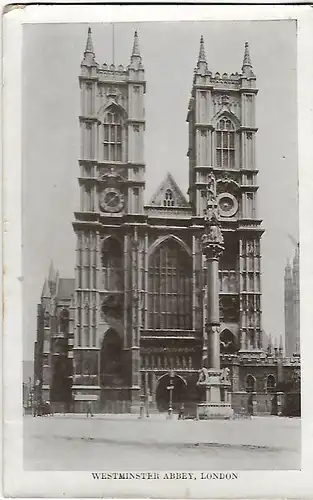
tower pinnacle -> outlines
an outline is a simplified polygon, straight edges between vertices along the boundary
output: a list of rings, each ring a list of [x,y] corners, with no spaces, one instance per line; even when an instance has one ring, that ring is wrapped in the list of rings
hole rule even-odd
[[[244,58],[243,57],[242,73],[246,76],[254,76],[252,68],[252,64],[250,54],[249,47],[249,43],[245,41]]]
[[[198,63],[202,62],[206,63],[207,62],[206,59],[204,44],[204,40],[203,35],[201,35],[200,40],[200,46],[199,50]]]
[[[137,31],[135,31],[134,36],[133,46],[132,53],[132,57],[141,57],[140,54],[139,44],[139,40]]]
[[[94,54],[94,51],[92,39],[91,29],[89,26],[88,30],[88,34],[87,37],[85,53],[90,53]]]
[[[282,335],[280,335],[279,345],[279,349],[282,353],[283,351],[283,339]]]

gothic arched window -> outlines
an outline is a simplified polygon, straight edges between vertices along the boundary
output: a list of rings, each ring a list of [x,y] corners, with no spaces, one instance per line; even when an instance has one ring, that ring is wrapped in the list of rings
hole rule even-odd
[[[276,381],[274,376],[270,374],[270,375],[267,376],[266,383],[266,388],[267,392],[274,392],[276,384]]]
[[[254,376],[253,376],[249,374],[246,378],[246,391],[249,392],[255,392],[255,380]]]
[[[222,168],[235,168],[235,128],[231,120],[225,117],[220,119],[217,125],[215,134],[216,136],[216,166]]]
[[[103,242],[102,249],[101,257],[102,263],[102,275],[103,279],[102,284],[104,289],[110,291],[122,291],[124,287],[124,265],[123,250],[122,246],[119,241],[114,238],[108,238]]]
[[[104,124],[103,156],[104,161],[122,161],[122,122],[121,115],[112,110],[106,114]]]
[[[192,316],[191,312],[192,296],[191,290],[192,276],[192,262],[191,258],[183,247],[177,242],[170,239],[159,245],[150,258],[148,270],[148,288],[149,300],[148,305],[149,315],[148,328],[159,329],[192,329]]]
[[[164,200],[163,201],[163,205],[166,206],[174,206],[175,203],[173,193],[171,189],[167,189],[165,192]]]

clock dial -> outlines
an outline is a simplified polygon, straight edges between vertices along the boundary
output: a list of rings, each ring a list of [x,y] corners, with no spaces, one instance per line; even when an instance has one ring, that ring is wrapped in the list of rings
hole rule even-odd
[[[238,209],[238,204],[237,200],[232,194],[228,193],[223,193],[218,196],[218,203],[221,216],[227,217],[231,217],[235,215]]]
[[[118,189],[111,187],[109,187],[104,190],[100,196],[100,207],[103,211],[110,212],[118,212],[122,210],[124,203],[123,195],[122,195]]]

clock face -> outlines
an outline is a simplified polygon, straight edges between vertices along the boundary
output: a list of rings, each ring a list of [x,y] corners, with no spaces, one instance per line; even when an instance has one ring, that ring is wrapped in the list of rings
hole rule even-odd
[[[223,193],[218,196],[218,203],[220,211],[220,214],[225,217],[231,217],[235,215],[238,209],[238,203],[235,197],[229,193]]]
[[[108,187],[101,193],[100,198],[100,208],[104,211],[113,213],[121,211],[124,205],[124,197],[118,189],[112,187]]]

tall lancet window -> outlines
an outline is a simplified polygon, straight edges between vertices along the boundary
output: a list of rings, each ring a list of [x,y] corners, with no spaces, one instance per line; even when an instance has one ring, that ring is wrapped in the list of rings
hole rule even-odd
[[[192,316],[191,312],[192,296],[191,290],[192,276],[192,262],[191,258],[183,247],[176,241],[170,239],[159,245],[150,257],[148,271],[148,283],[149,305],[148,303],[149,316],[148,327],[152,329],[192,329]]]
[[[223,118],[219,120],[216,129],[216,166],[222,168],[226,168],[226,169],[235,167],[235,128],[231,120],[227,118]]]
[[[106,114],[104,125],[104,129],[103,156],[104,161],[122,161],[122,122],[121,115],[113,111],[111,111]]]
[[[112,291],[122,291],[124,287],[124,260],[122,244],[114,238],[107,238],[102,245],[102,252],[101,256],[102,266],[102,285],[105,290]]]

